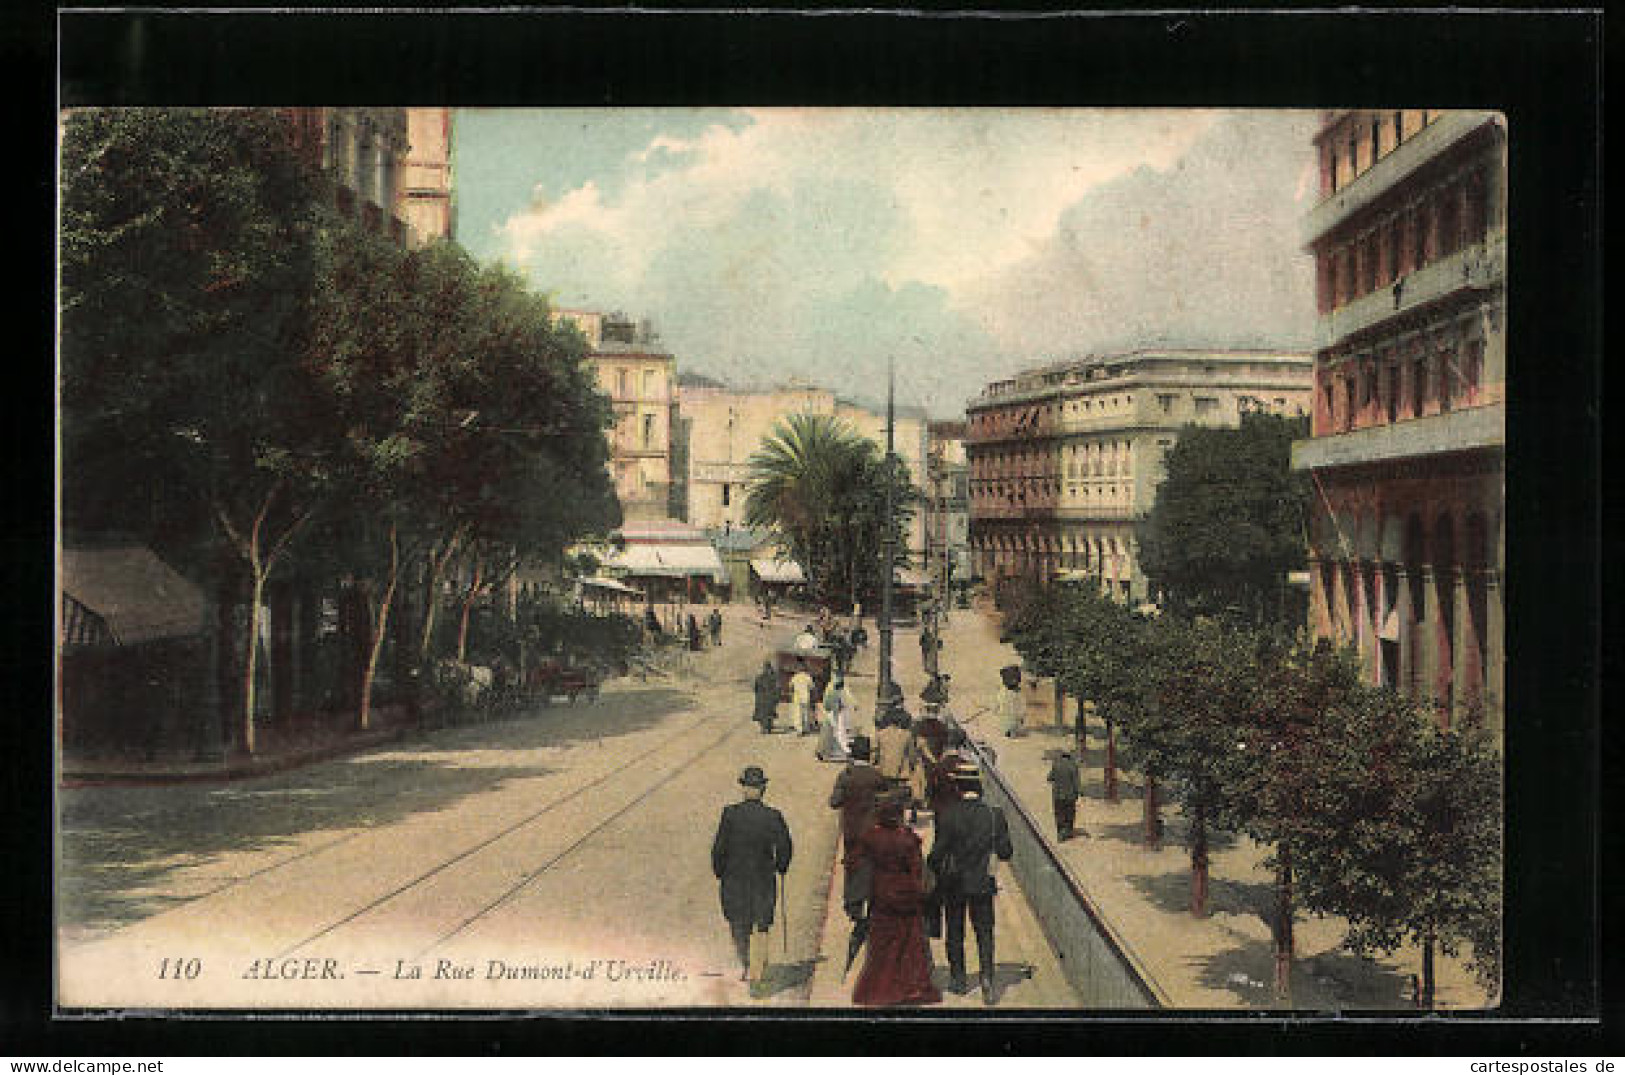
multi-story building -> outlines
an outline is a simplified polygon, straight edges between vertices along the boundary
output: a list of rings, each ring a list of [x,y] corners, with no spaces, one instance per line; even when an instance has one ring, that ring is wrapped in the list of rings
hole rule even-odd
[[[1317,262],[1318,322],[1312,438],[1294,445],[1294,466],[1311,472],[1317,492],[1311,533],[1311,626],[1316,635],[1354,644],[1370,679],[1437,703],[1446,722],[1479,714],[1500,732],[1503,643],[1501,583],[1504,559],[1506,130],[1497,113],[1428,110],[1329,112],[1315,140],[1320,156],[1320,200],[1306,217],[1304,237]]]
[[[624,517],[629,520],[673,519],[682,517],[681,505],[674,503],[672,460],[673,432],[677,403],[675,357],[661,348],[648,322],[635,323],[623,315],[560,309],[554,316],[577,326],[589,344],[588,358],[594,367],[600,391],[611,400],[616,420],[609,435],[610,467]]]
[[[1093,356],[1037,368],[988,386],[968,404],[966,448],[969,465],[970,541],[977,574],[997,585],[1020,575],[1043,582],[1069,571],[1097,579],[1105,591],[1123,600],[1146,598],[1148,589],[1136,555],[1135,526],[1148,514],[1164,474],[1163,459],[1184,425],[1237,426],[1243,412],[1255,409],[1290,415],[1306,414],[1310,405],[1311,360],[1309,354],[1283,351],[1162,349]]]
[[[396,212],[406,224],[412,244],[421,246],[438,239],[452,239],[454,232],[453,177],[452,172],[452,109],[443,107],[406,109],[409,151],[404,162],[403,179],[397,192]]]
[[[947,595],[953,582],[967,580],[971,574],[969,535],[969,468],[965,448],[966,424],[962,421],[933,421],[928,424],[928,454],[923,508],[926,537],[925,569],[931,575],[939,593]]]
[[[288,109],[295,143],[312,166],[319,167],[333,179],[336,204],[342,212],[356,216],[365,226],[404,244],[408,227],[396,213],[403,169],[409,145],[407,108],[307,108]]]
[[[745,526],[745,503],[750,477],[750,457],[757,452],[778,421],[789,414],[813,414],[836,418],[885,449],[885,414],[842,399],[825,389],[794,380],[779,388],[764,390],[736,390],[725,387],[684,387],[680,403],[681,424],[687,429],[687,520],[713,533]],[[927,450],[926,416],[919,408],[894,408],[894,448],[916,486],[924,485]],[[925,553],[925,512],[916,510],[908,535],[910,555],[917,565]]]

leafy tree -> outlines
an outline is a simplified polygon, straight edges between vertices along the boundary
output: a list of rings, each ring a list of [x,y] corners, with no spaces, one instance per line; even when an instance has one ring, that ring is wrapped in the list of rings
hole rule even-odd
[[[236,557],[238,570],[213,579],[226,605],[238,577],[249,583],[242,707],[234,738],[239,748],[253,751],[256,661],[253,633],[267,580],[325,495],[333,429],[301,358],[312,294],[313,216],[317,187],[289,145],[287,126],[265,110],[123,109],[74,111],[64,122],[62,143],[61,310],[61,402],[64,523],[74,530],[134,530],[160,551],[185,563],[208,562],[218,549]]]
[[[825,415],[795,414],[780,420],[750,460],[751,474],[745,516],[749,525],[774,529],[782,535],[807,574],[809,588],[820,603],[841,607],[856,599],[872,602],[880,587],[887,481],[892,482],[894,570],[908,562],[903,530],[912,514],[913,493],[906,466],[894,458],[890,472],[875,443],[854,433],[847,424]]]
[[[1186,426],[1165,459],[1166,473],[1148,517],[1136,530],[1142,568],[1173,610],[1214,615],[1233,608],[1257,622],[1293,622],[1298,612],[1285,603],[1285,574],[1305,566],[1306,522],[1310,493],[1307,477],[1290,469],[1290,443],[1308,434],[1307,420],[1254,412],[1243,415],[1238,429]]]
[[[1319,643],[1312,651],[1288,648],[1279,638],[1264,633],[1255,657],[1256,687],[1250,694],[1251,705],[1238,723],[1236,748],[1223,827],[1240,831],[1270,849],[1264,864],[1276,875],[1276,902],[1272,925],[1275,953],[1275,986],[1278,997],[1289,1002],[1297,864],[1324,834],[1313,815],[1321,783],[1342,752],[1342,711],[1359,687],[1357,662],[1350,652]]]
[[[1320,837],[1305,841],[1297,857],[1303,903],[1314,911],[1340,915],[1349,923],[1344,945],[1360,955],[1387,954],[1410,942],[1422,950],[1421,1002],[1431,1009],[1435,994],[1435,950],[1454,956],[1470,945],[1474,972],[1488,989],[1496,986],[1499,974],[1501,827],[1500,758],[1480,731],[1446,732],[1412,700],[1386,689],[1364,688],[1351,694],[1338,716],[1340,735],[1328,746],[1308,816]]]

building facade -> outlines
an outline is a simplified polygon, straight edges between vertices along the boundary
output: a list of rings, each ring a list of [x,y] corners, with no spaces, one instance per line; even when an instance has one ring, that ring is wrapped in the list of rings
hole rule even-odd
[[[990,385],[967,405],[966,449],[969,471],[970,543],[975,572],[997,588],[1017,576],[1044,582],[1064,574],[1095,579],[1106,593],[1123,600],[1145,600],[1148,586],[1138,563],[1134,528],[1149,512],[1164,474],[1163,460],[1184,425],[1238,426],[1241,413],[1255,409],[1288,415],[1306,415],[1310,405],[1311,358],[1306,352],[1166,349],[1093,356],[1034,369]]]
[[[438,239],[452,239],[455,227],[453,193],[452,150],[453,122],[451,108],[407,108],[408,151],[404,163],[402,181],[397,192],[396,213],[404,221],[412,244],[420,246]]]
[[[885,450],[885,414],[839,398],[828,390],[793,380],[780,388],[761,390],[738,390],[725,387],[685,387],[680,394],[680,420],[686,431],[686,502],[688,522],[716,533],[743,528],[750,475],[750,459],[782,418],[795,413],[833,417]],[[917,487],[926,481],[927,423],[923,410],[897,407],[894,422],[894,449]],[[907,534],[912,562],[918,566],[926,551],[925,511],[917,509]]]
[[[610,468],[625,520],[681,519],[681,505],[675,502],[672,462],[674,425],[677,415],[676,359],[661,348],[648,322],[635,323],[623,315],[560,309],[554,317],[577,326],[589,344],[588,358],[595,371],[599,391],[611,400],[616,422],[609,434]]]
[[[960,421],[933,421],[928,424],[928,447],[923,520],[926,533],[926,556],[924,566],[940,594],[948,594],[953,583],[967,581],[974,572],[970,557],[969,530],[969,467],[965,449],[966,422]]]
[[[1315,634],[1355,646],[1369,679],[1437,704],[1443,723],[1483,719],[1498,733],[1502,729],[1505,389],[1506,133],[1501,116],[1483,112],[1400,110],[1330,112],[1315,140],[1320,157],[1321,199],[1306,218],[1304,238],[1317,263],[1318,321],[1312,437],[1294,447],[1294,465],[1311,473],[1317,491],[1311,534],[1311,627]]]
[[[340,211],[356,217],[365,227],[405,244],[409,229],[398,213],[402,177],[409,148],[408,109],[398,108],[344,107],[340,108],[294,108],[287,110],[295,144],[311,166],[319,168],[333,180],[335,201]]]

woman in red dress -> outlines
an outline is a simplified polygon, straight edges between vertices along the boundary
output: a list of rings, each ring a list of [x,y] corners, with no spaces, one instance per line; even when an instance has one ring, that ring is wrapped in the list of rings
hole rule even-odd
[[[931,982],[932,967],[922,915],[924,901],[921,841],[902,821],[905,808],[900,799],[887,799],[878,807],[878,822],[857,841],[860,854],[873,866],[872,892],[865,964],[853,992],[854,1003],[867,1006],[939,1004],[941,995]]]

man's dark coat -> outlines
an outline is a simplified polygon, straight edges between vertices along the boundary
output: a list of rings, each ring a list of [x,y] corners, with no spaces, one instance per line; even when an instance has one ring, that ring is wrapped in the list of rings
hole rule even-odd
[[[731,923],[748,923],[762,931],[773,924],[776,899],[775,873],[782,874],[789,869],[793,849],[789,829],[779,811],[757,800],[745,800],[723,808],[712,850],[713,874],[721,881],[720,894],[723,916]]]
[[[888,786],[888,780],[871,764],[853,762],[838,775],[828,805],[842,811],[841,826],[845,853],[850,857],[861,835],[876,823],[876,802],[878,797]]]
[[[1052,798],[1058,801],[1070,801],[1079,798],[1082,793],[1080,772],[1076,760],[1064,755],[1054,758],[1047,780],[1052,784]]]
[[[989,872],[990,858],[996,854],[999,859],[1007,861],[1012,857],[1013,849],[1003,812],[977,799],[965,799],[949,808],[937,821],[935,839],[927,861],[937,878],[940,891],[971,896],[994,892],[994,882]]]

